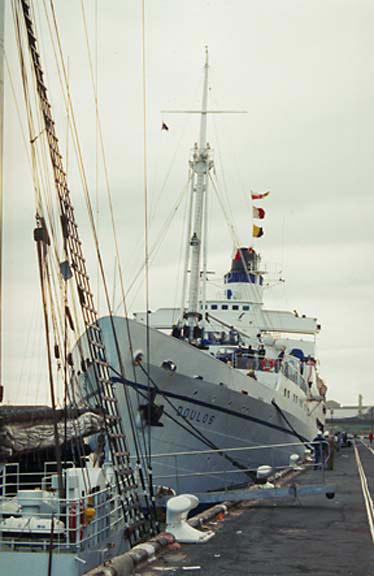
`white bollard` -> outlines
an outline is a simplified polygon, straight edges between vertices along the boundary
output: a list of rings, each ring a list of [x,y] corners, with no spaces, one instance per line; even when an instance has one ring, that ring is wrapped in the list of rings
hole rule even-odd
[[[262,488],[269,489],[274,488],[274,484],[269,482],[268,480],[271,475],[273,471],[272,467],[269,465],[262,465],[257,468],[256,474],[256,478],[255,482],[256,488]]]
[[[304,456],[306,461],[308,462],[312,462],[313,460],[313,453],[311,449],[306,448],[304,452]]]
[[[300,456],[297,454],[291,454],[289,460],[289,465],[292,469],[297,470],[303,470],[303,468],[299,465],[300,461]]]
[[[272,467],[269,465],[262,465],[257,468],[256,475],[256,479],[260,481],[259,484],[261,481],[265,481],[271,476],[272,472]]]
[[[199,531],[188,524],[187,518],[190,511],[198,506],[199,500],[196,496],[189,494],[184,494],[170,498],[167,503],[166,518],[166,531],[174,535],[176,541],[183,543],[202,543],[206,542],[216,534],[211,531],[205,532]]]

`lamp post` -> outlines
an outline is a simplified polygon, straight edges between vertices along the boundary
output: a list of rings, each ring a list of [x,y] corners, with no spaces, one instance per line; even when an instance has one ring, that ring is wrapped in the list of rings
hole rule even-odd
[[[331,407],[330,409],[330,413],[331,425],[331,431],[333,434],[334,430],[334,426],[333,419],[334,411]]]

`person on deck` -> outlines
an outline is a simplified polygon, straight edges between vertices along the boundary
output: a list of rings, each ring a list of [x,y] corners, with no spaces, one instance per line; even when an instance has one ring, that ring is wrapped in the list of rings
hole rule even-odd
[[[170,334],[174,337],[179,339],[181,334],[181,330],[179,326],[176,324],[174,324],[172,328],[172,333]]]
[[[202,331],[200,326],[199,325],[195,325],[193,328],[193,337],[196,342],[201,338]]]
[[[254,356],[255,352],[250,344],[249,344],[247,353],[248,355],[248,369],[250,370],[254,368]]]
[[[259,368],[262,369],[262,366],[264,363],[266,353],[264,345],[261,344],[257,351],[258,360]]]
[[[233,344],[238,344],[239,340],[239,335],[238,331],[233,327],[235,326],[231,326],[229,332],[230,343]]]
[[[275,364],[275,368],[276,372],[279,372],[280,368],[284,358],[285,353],[285,349],[283,348],[279,353]]]
[[[184,340],[188,340],[189,338],[190,332],[190,328],[188,324],[186,323],[185,323],[182,330],[183,338]]]

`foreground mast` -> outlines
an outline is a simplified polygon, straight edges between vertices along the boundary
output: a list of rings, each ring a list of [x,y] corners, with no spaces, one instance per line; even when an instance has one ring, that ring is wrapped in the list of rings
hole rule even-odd
[[[67,281],[74,276],[78,297],[87,334],[87,339],[94,375],[98,388],[96,400],[106,420],[106,434],[124,515],[133,540],[140,536],[145,528],[138,500],[134,475],[130,465],[127,444],[109,372],[108,364],[100,326],[97,321],[97,315],[92,291],[80,240],[66,175],[64,169],[50,103],[48,97],[32,19],[29,0],[19,0],[26,29],[29,49],[34,75],[40,110],[43,119],[60,211],[62,233],[66,249],[67,261],[62,263],[65,271],[63,278]],[[38,213],[37,224],[34,236],[40,250],[48,252],[49,236],[45,219]]]

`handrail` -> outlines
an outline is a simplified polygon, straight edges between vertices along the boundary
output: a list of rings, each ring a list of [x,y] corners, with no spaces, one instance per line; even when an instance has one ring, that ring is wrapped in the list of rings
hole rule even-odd
[[[299,447],[303,444],[308,448],[313,442],[298,442],[287,443],[277,444],[270,444],[255,446],[248,446],[228,448],[214,449],[207,450],[187,451],[176,452],[168,453],[152,453],[152,459],[157,458],[169,456],[171,457],[180,456],[185,456],[192,455],[190,456],[209,454],[220,453],[224,452],[225,453],[254,450],[267,449],[296,446]]]

